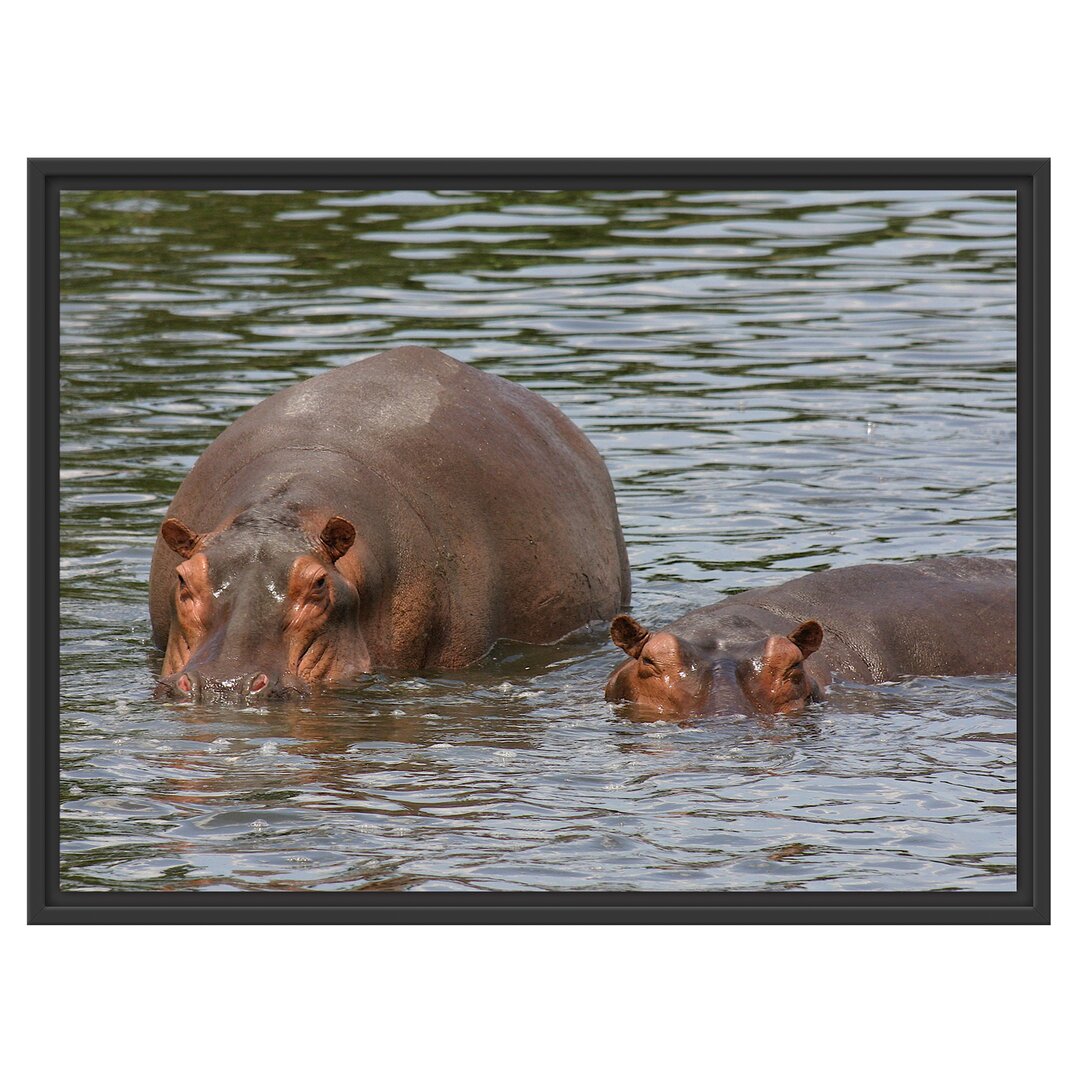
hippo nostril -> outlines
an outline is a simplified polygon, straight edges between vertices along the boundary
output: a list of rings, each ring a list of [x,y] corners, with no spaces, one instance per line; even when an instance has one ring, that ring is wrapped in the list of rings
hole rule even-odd
[[[190,678],[185,674],[181,674],[177,680],[176,685],[181,692],[186,695],[191,695],[193,687]]]
[[[266,688],[269,682],[268,678],[265,674],[259,673],[251,681],[249,689],[251,693],[256,694]]]

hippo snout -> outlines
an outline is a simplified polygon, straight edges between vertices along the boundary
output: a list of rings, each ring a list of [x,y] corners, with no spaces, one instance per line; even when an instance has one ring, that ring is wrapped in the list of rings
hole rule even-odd
[[[304,682],[289,674],[270,674],[262,671],[227,679],[214,678],[199,672],[185,671],[160,679],[155,690],[155,697],[159,699],[192,702],[215,701],[244,703],[307,696],[309,691]]]

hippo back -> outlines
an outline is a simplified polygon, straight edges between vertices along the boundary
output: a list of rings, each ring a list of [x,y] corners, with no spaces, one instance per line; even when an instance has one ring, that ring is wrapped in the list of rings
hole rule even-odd
[[[993,674],[1016,670],[1016,568],[1013,560],[972,557],[937,557],[907,563],[867,564],[810,574],[770,588],[752,590],[731,599],[741,605],[757,608],[794,625],[806,619],[816,619],[826,631],[820,659],[828,662],[836,676],[875,682],[912,674]]]

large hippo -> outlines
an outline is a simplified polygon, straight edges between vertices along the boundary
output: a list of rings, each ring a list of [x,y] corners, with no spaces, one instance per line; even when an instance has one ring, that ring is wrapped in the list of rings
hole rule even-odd
[[[814,573],[772,587],[752,589],[694,611],[652,634],[629,615],[618,615],[611,624],[611,638],[630,658],[615,668],[606,685],[606,700],[638,703],[641,718],[682,718],[733,713],[791,713],[822,697],[823,688],[834,678],[871,683],[918,675],[968,675],[1014,673],[1016,668],[1016,599],[1014,560],[941,556],[909,563],[869,564]]]
[[[629,568],[610,478],[597,450],[571,421],[538,394],[428,348],[403,346],[311,378],[265,399],[226,429],[199,458],[169,507],[154,554],[150,578],[150,609],[155,643],[165,651],[158,693],[181,698],[221,697],[255,699],[305,692],[316,684],[338,683],[374,669],[456,668],[475,662],[500,638],[546,644],[595,619],[609,619],[630,600]]]

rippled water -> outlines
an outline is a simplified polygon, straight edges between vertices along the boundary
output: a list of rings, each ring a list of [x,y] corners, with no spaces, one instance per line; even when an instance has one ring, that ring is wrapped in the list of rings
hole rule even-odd
[[[1015,544],[1015,209],[1012,194],[947,192],[627,193],[86,192],[62,196],[62,886],[77,889],[1015,889],[1015,680],[925,679],[884,687],[840,686],[801,720],[724,719],[683,726],[630,723],[602,701],[602,683],[619,655],[600,629],[545,650],[503,645],[478,669],[420,678],[373,677],[362,690],[254,709],[168,705],[149,699],[160,658],[151,647],[145,588],[154,536],[170,498],[204,446],[243,410],[295,380],[398,344],[427,343],[545,394],[583,427],[604,455],[614,479],[633,569],[635,615],[654,627],[728,592],[825,567],[943,553],[1012,555]]]

